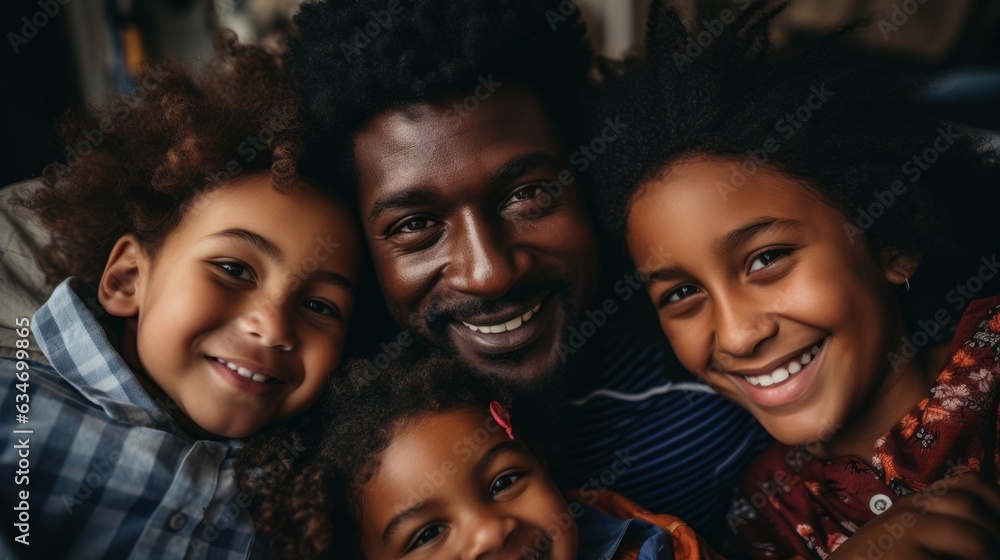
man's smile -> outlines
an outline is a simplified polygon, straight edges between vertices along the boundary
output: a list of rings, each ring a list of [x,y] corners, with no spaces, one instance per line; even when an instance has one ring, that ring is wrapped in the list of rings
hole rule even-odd
[[[542,302],[548,297],[548,292],[539,294],[534,300],[538,303],[531,304],[530,302],[502,312],[488,315],[481,315],[474,317],[468,317],[460,321],[472,331],[488,334],[502,333],[515,330],[530,321],[539,310]]]
[[[545,294],[544,299],[525,309],[526,304],[504,313],[509,319],[496,314],[497,319],[476,320],[484,324],[477,324],[467,321],[453,321],[449,326],[450,335],[456,345],[465,346],[480,355],[493,355],[504,354],[523,349],[542,337],[556,326],[552,324],[560,307],[549,294]],[[491,324],[485,324],[489,321],[497,321]]]

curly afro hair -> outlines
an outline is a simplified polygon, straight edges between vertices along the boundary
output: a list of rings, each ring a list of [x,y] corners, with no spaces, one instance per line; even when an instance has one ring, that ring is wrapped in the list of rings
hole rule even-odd
[[[39,257],[48,281],[54,284],[71,275],[92,283],[100,278],[112,247],[123,234],[132,233],[148,251],[154,254],[195,196],[238,175],[254,172],[269,173],[273,185],[280,190],[296,177],[301,148],[295,100],[276,55],[260,47],[239,44],[233,32],[221,32],[215,38],[216,55],[196,74],[171,61],[143,68],[137,81],[143,85],[137,91],[119,95],[100,108],[68,114],[59,126],[60,137],[68,146],[77,146],[67,164],[51,163],[43,172],[43,185],[17,202],[37,217],[53,237]]]
[[[299,91],[303,114],[316,150],[316,163],[329,166],[331,152],[350,167],[353,133],[370,118],[384,111],[453,94],[469,93],[484,79],[517,82],[535,89],[555,123],[569,140],[574,138],[579,119],[579,100],[593,56],[578,8],[568,12],[559,0],[391,0],[329,0],[304,4],[295,19],[299,34],[291,39],[287,65]],[[351,173],[351,168],[322,171]]]
[[[307,438],[302,437],[303,430],[264,434],[250,439],[241,452],[236,465],[236,477],[241,486],[253,499],[252,511],[257,531],[268,539],[275,554],[282,558],[312,558],[329,555],[335,549],[339,558],[360,558],[358,528],[360,490],[379,472],[381,455],[401,428],[427,414],[465,407],[486,411],[493,400],[510,405],[513,401],[511,388],[492,378],[475,374],[453,358],[438,354],[410,353],[394,360],[391,365],[380,373],[381,379],[360,389],[341,378],[322,405],[326,417],[310,429]],[[516,414],[521,408],[513,408],[520,434],[532,432],[531,426],[538,421],[533,414]],[[276,448],[272,440],[277,438],[289,441],[288,449],[298,449],[276,461],[268,450]],[[346,366],[347,378],[364,375],[365,362],[357,359]],[[311,440],[311,448],[301,445]]]
[[[770,24],[787,4],[749,3],[744,11],[733,9],[731,23],[716,31],[686,28],[676,11],[655,0],[651,7],[644,52],[620,62],[600,61],[601,76],[588,95],[588,126],[599,130],[608,115],[620,116],[631,128],[593,164],[589,180],[606,230],[624,236],[630,202],[637,191],[683,157],[721,156],[750,174],[760,164],[806,183],[848,218],[846,233],[864,239],[874,259],[903,254],[922,256],[906,308],[911,317],[927,318],[942,304],[946,290],[974,274],[980,257],[996,250],[999,232],[993,213],[1000,202],[1000,170],[995,152],[987,152],[984,140],[933,118],[916,98],[924,80],[909,69],[890,65],[852,47],[844,37],[866,22],[855,22],[830,35],[803,40],[792,48],[778,49],[769,41]],[[871,209],[879,194],[902,187],[905,191],[877,215]],[[942,134],[951,145],[922,160]],[[814,106],[797,114],[810,101]]]

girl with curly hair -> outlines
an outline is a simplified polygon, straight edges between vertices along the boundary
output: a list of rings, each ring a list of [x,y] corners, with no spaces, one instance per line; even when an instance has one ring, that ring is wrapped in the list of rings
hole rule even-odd
[[[827,558],[869,554],[872,542],[882,558],[989,558],[999,547],[998,409],[1000,405],[1000,311],[997,219],[1000,177],[996,154],[979,137],[932,118],[915,100],[918,83],[899,70],[855,55],[833,37],[781,51],[769,42],[770,21],[782,10],[757,3],[728,11],[729,26],[700,51],[690,48],[695,34],[658,1],[651,14],[645,55],[606,67],[593,107],[596,115],[617,114],[634,128],[594,166],[594,182],[604,203],[606,223],[623,236],[634,263],[642,263],[646,289],[658,313],[661,327],[680,361],[715,390],[750,411],[778,442],[752,466],[729,522],[737,541],[754,558]],[[971,471],[981,473],[985,480],[955,475]]]
[[[244,437],[300,415],[317,401],[340,362],[359,275],[362,250],[354,218],[335,190],[296,174],[300,144],[294,99],[275,56],[261,48],[239,45],[232,33],[218,36],[218,54],[198,73],[169,62],[144,70],[142,95],[121,96],[100,109],[68,117],[61,132],[71,145],[78,131],[104,131],[75,162],[45,171],[44,184],[21,201],[52,234],[41,261],[57,289],[31,320],[26,319],[49,363],[0,361],[5,412],[24,414],[32,445],[46,460],[31,464],[31,487],[18,498],[31,503],[32,530],[60,538],[34,540],[31,553],[40,557],[193,557],[248,557],[256,546],[245,500],[233,478],[233,462]],[[13,472],[21,459],[8,431],[0,462]]]
[[[342,383],[322,406],[328,417],[317,429],[323,441],[295,466],[287,462],[262,468],[257,463],[241,460],[237,476],[254,499],[258,530],[271,541],[278,555],[287,558],[475,558],[492,557],[564,560],[611,559],[658,560],[672,558],[696,560],[718,558],[689,527],[676,517],[651,514],[619,495],[589,486],[561,494],[547,473],[532,436],[542,418],[536,412],[510,406],[512,391],[493,378],[475,374],[453,357],[404,355],[388,366],[383,380],[359,390]],[[348,375],[364,368],[362,361],[347,364]],[[628,466],[615,462],[616,473]]]

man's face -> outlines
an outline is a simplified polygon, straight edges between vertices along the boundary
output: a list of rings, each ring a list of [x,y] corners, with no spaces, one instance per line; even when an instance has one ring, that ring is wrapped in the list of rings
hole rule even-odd
[[[354,149],[358,175],[360,213],[383,292],[397,322],[415,328],[436,345],[454,351],[476,370],[525,385],[547,379],[563,362],[558,347],[594,296],[599,275],[599,257],[596,238],[585,207],[579,181],[574,178],[561,137],[548,119],[536,94],[514,84],[503,84],[472,111],[463,108],[463,97],[448,97],[432,103],[420,103],[378,114],[356,133]]]

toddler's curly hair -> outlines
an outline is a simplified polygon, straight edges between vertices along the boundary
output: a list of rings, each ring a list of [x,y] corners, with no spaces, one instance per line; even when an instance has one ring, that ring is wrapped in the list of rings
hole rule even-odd
[[[426,355],[427,349],[404,354],[382,371],[378,380],[359,388],[347,380],[365,374],[365,361],[355,360],[345,365],[345,376],[331,381],[334,387],[320,406],[324,417],[310,424],[290,429],[259,434],[248,440],[237,461],[236,474],[239,484],[253,499],[252,511],[257,531],[271,542],[273,552],[279,557],[301,559],[328,556],[335,549],[337,558],[361,558],[359,531],[360,494],[365,485],[379,472],[381,456],[399,430],[427,414],[468,407],[486,412],[493,399],[511,408],[518,437],[535,434],[545,414],[515,400],[512,388],[495,379],[476,374],[455,358],[434,353]]]

